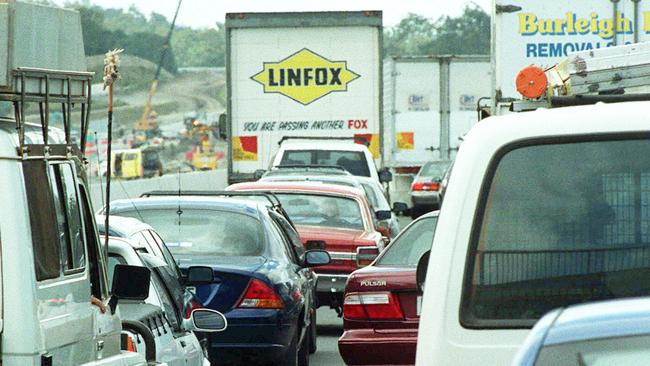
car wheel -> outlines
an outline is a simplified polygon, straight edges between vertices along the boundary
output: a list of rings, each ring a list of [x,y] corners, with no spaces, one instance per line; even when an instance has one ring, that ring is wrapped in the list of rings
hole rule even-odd
[[[313,312],[311,318],[311,323],[309,331],[310,336],[309,339],[309,352],[310,354],[314,354],[317,350],[317,316],[316,309],[313,309]]]

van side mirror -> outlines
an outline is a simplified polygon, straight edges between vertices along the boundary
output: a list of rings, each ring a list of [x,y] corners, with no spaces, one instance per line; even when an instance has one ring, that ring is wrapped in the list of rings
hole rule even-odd
[[[217,311],[203,308],[193,310],[189,319],[184,319],[183,324],[184,328],[189,331],[193,331],[211,333],[224,331],[227,327],[227,320],[223,314]]]
[[[392,216],[392,212],[389,210],[380,210],[375,212],[376,219],[379,221],[387,220],[391,218]]]
[[[192,266],[188,268],[187,276],[184,284],[192,286],[198,285],[207,284],[214,282],[214,272],[211,267],[203,266]]]
[[[416,271],[416,282],[417,292],[421,295],[424,291],[425,284],[428,267],[430,254],[430,250],[424,253],[421,257],[418,263]]]
[[[379,177],[379,181],[382,183],[388,183],[392,181],[393,177],[392,178],[392,174],[389,170],[385,168],[385,169],[379,171],[378,173]]]
[[[402,202],[394,202],[393,205],[393,212],[398,213],[404,213],[408,211],[408,206],[406,203]]]
[[[310,250],[305,253],[305,258],[304,263],[306,267],[312,267],[326,265],[331,262],[331,258],[328,252],[324,250]]]
[[[119,300],[130,300],[143,301],[149,296],[150,282],[150,270],[146,267],[117,264],[114,269],[113,279],[111,289],[111,298],[109,302],[109,306],[113,314]]]

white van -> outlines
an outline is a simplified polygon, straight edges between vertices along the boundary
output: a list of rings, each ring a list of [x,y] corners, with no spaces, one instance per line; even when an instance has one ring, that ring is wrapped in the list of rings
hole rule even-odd
[[[589,301],[650,295],[650,158],[650,102],[626,102],[542,110],[486,119],[478,124],[469,132],[456,158],[440,213],[424,286],[416,365],[508,365],[535,322],[551,309]]]
[[[305,140],[299,141],[290,141],[282,142],[274,158],[271,163],[270,169],[280,166],[338,166],[342,167],[353,175],[363,177],[371,178],[379,182],[391,181],[383,175],[389,172],[379,172],[375,164],[374,158],[368,148],[364,145],[355,142],[351,139],[348,141],[343,141],[332,139],[305,138]]]

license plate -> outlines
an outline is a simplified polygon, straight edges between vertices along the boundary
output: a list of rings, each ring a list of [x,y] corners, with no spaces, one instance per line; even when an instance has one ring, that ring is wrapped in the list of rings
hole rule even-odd
[[[416,303],[416,315],[419,317],[421,313],[422,301],[422,296],[417,296]]]

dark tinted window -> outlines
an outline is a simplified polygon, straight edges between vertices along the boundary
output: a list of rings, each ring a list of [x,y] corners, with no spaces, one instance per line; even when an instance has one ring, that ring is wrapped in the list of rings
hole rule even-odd
[[[29,207],[30,221],[36,279],[40,281],[55,278],[60,275],[60,263],[61,249],[58,237],[57,221],[53,220],[55,213],[53,194],[49,184],[48,169],[45,161],[33,160],[28,160],[22,162],[27,200]]]
[[[650,259],[650,159],[641,158],[650,154],[650,143],[646,140],[581,142],[523,147],[508,152],[500,160],[483,194],[483,201],[474,230],[474,237],[470,250],[461,317],[465,326],[530,326],[542,315],[552,309],[576,303],[622,297],[650,295],[650,288],[640,284],[649,281]]]
[[[359,151],[339,151],[317,150],[288,150],[284,152],[280,165],[318,165],[341,166],[353,175],[369,177],[370,175],[369,166],[364,153]]]
[[[410,266],[415,267],[423,254],[427,251],[431,249],[433,238],[437,221],[437,217],[428,217],[415,222],[388,246],[381,258],[380,257],[375,265],[382,266]]]

